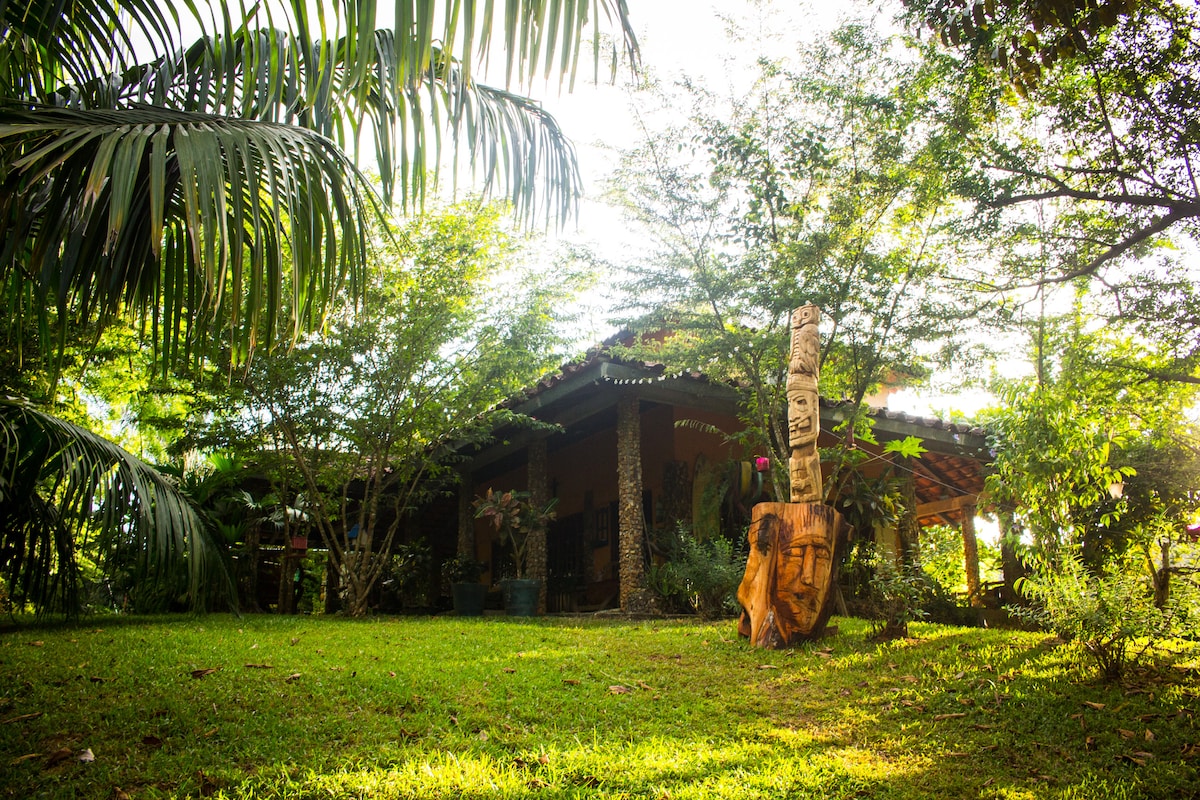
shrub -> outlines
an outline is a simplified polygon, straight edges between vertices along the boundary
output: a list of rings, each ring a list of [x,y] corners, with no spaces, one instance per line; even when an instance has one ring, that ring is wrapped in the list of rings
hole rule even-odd
[[[485,566],[484,562],[479,561],[470,556],[459,554],[442,562],[441,573],[444,582],[448,585],[459,583],[475,583],[479,581]]]
[[[886,640],[907,637],[909,633],[909,622],[924,618],[927,614],[923,607],[933,596],[931,581],[918,563],[898,563],[889,555],[872,548],[864,560],[872,571],[868,584],[867,598],[868,616],[872,624],[872,634],[874,638]]]
[[[1075,548],[1052,560],[1036,564],[1032,573],[1018,584],[1018,590],[1031,601],[1031,605],[1008,607],[1014,615],[1041,625],[1065,640],[1077,644],[1089,656],[1107,680],[1118,680],[1127,668],[1153,647],[1177,633],[1184,606],[1172,602],[1160,609],[1155,606],[1152,586],[1146,575],[1117,563],[1103,569],[1091,569]]]
[[[733,613],[737,610],[736,590],[745,571],[745,553],[720,535],[702,541],[681,526],[668,544],[669,561],[652,568],[649,575],[649,585],[665,602],[666,606],[685,604],[702,617],[715,618]]]
[[[430,547],[423,538],[410,543],[402,543],[396,546],[386,568],[382,585],[384,598],[383,609],[387,611],[424,606],[428,604],[432,572],[432,553]]]

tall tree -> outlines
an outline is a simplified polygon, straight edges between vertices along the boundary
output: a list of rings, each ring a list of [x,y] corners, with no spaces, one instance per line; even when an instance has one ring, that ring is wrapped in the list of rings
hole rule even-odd
[[[367,288],[372,314],[357,315],[347,306],[333,319],[326,335],[304,339],[290,351],[254,361],[229,410],[235,438],[257,443],[267,457],[281,458],[288,482],[303,492],[303,506],[341,579],[347,613],[366,614],[372,590],[385,573],[392,548],[420,491],[446,475],[446,445],[483,436],[490,429],[488,412],[497,403],[558,361],[554,328],[570,285],[558,274],[513,282],[514,244],[498,225],[499,210],[461,205],[436,214],[420,215],[380,239],[378,275]]]
[[[879,37],[861,25],[846,25],[789,61],[760,60],[753,86],[727,109],[716,94],[688,84],[691,113],[688,123],[649,133],[644,144],[626,156],[616,182],[624,209],[657,237],[658,248],[633,269],[627,288],[634,314],[625,323],[647,332],[668,332],[666,340],[653,344],[657,358],[739,383],[744,389],[746,421],[757,446],[773,454],[777,496],[786,496],[788,438],[783,415],[789,314],[793,308],[811,301],[823,309],[821,392],[859,402],[893,370],[916,377],[959,346],[963,319],[984,317],[984,309],[963,300],[945,278],[946,225],[956,214],[947,197],[951,171],[960,159],[955,139],[934,124],[939,106],[938,60],[911,59],[897,42]]]
[[[977,205],[979,225],[966,234],[979,241],[980,278],[1006,289],[1033,284],[1066,283],[1078,277],[1092,278],[1114,301],[1116,315],[1138,324],[1142,334],[1161,338],[1165,358],[1138,366],[1153,377],[1200,383],[1200,342],[1196,319],[1200,272],[1186,251],[1195,246],[1200,224],[1200,184],[1195,176],[1200,149],[1200,9],[1195,4],[1160,0],[973,4],[909,0],[920,21],[944,31],[960,65],[955,77],[962,89],[956,114],[965,129],[970,129],[977,156],[956,182],[956,190]],[[998,261],[993,257],[998,236],[1022,238],[1032,246],[1032,257]],[[1015,70],[995,68],[999,56],[1014,47],[1025,54]],[[1029,235],[1033,219],[1040,219],[1036,242]]]

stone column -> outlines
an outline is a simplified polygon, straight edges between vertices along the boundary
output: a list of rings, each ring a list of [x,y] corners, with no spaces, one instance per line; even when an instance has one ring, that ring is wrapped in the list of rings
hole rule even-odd
[[[472,559],[477,559],[476,545],[474,533],[474,518],[473,498],[475,487],[473,477],[470,473],[465,471],[460,473],[458,496],[457,525],[457,539],[456,554],[460,556],[466,556]]]
[[[640,406],[636,396],[626,396],[618,400],[618,456],[619,532],[619,561],[620,603],[622,611],[638,613],[652,610],[645,586],[644,543],[645,535],[642,499],[643,488],[640,443]]]
[[[547,444],[545,439],[537,439],[528,447],[528,489],[530,493],[530,502],[535,509],[544,509],[549,502],[547,455]],[[538,614],[545,613],[547,602],[547,539],[545,529],[531,534],[527,546],[527,577],[542,581],[538,604]]]
[[[983,602],[981,593],[979,559],[975,527],[975,518],[976,508],[974,504],[963,506],[961,510],[962,516],[961,528],[964,550],[964,563],[969,604],[973,607],[983,607]]]

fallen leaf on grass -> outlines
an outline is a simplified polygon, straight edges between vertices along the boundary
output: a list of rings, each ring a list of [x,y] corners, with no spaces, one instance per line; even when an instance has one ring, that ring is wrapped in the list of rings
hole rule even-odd
[[[481,730],[478,735],[478,739],[482,742],[488,741],[489,736],[486,731]]]
[[[285,678],[285,682],[289,683],[294,682],[298,680],[302,677],[302,673],[297,672],[291,674]]]
[[[13,717],[3,720],[0,724],[9,724],[36,719],[42,716],[44,712],[34,712]]]
[[[41,757],[42,753],[31,753],[15,758],[10,761],[10,765],[15,765]]]
[[[1094,750],[1096,746],[1096,742],[1094,736],[1087,736],[1085,739],[1085,750],[1090,751]]]
[[[763,670],[768,670],[779,669],[779,667],[775,665],[771,664],[760,664],[756,669]]]
[[[274,668],[270,665],[265,663],[250,663],[243,665],[248,669],[269,669]]]
[[[542,765],[548,765],[550,761],[549,756],[544,753],[538,755],[538,762]]]
[[[963,712],[959,712],[957,713],[950,713],[938,714],[933,717],[933,721],[937,722],[952,719],[966,718],[967,714]]]
[[[1186,758],[1200,758],[1200,744],[1189,744],[1185,743],[1181,750],[1181,757]]]
[[[192,670],[190,674],[193,679],[200,679],[208,675],[210,675],[220,670],[222,667],[217,667],[213,668],[207,668]]]
[[[580,680],[576,679],[563,679],[562,683],[565,685],[569,685],[573,686],[580,685]]]
[[[1123,754],[1118,757],[1118,760],[1133,764],[1139,766],[1144,766],[1146,762],[1144,758],[1140,758],[1134,755],[1128,754]]]
[[[1143,738],[1147,741],[1154,741],[1156,738],[1155,734],[1150,730],[1146,729],[1144,733],[1144,737]]]
[[[31,646],[36,647],[42,647],[44,646],[44,642],[39,640],[40,641],[34,641],[27,643]]]
[[[1103,703],[1088,701],[1083,701],[1083,705],[1084,705],[1094,710],[1102,710],[1107,706]]]
[[[148,735],[143,737],[141,741],[142,745],[151,748],[157,748],[162,746],[163,742],[158,736]]]
[[[509,674],[513,674],[516,672],[515,668],[508,667],[504,667],[506,668],[503,668],[503,672]]]
[[[1118,728],[1117,731],[1119,735],[1123,738],[1127,739],[1131,739],[1135,737],[1136,733],[1131,730]]]
[[[114,800],[130,800],[130,796],[119,787],[114,787]]]
[[[979,731],[987,731],[996,728],[996,725],[988,724],[981,724],[977,723],[971,725],[972,728]]]
[[[596,788],[601,785],[601,781],[596,777],[592,775],[587,775],[580,778],[575,785],[591,788]]]
[[[612,685],[608,687],[610,694],[628,694],[632,691],[629,688],[621,685]]]
[[[88,678],[90,682],[98,684],[104,683],[112,679],[109,679],[97,676],[92,676]]]
[[[78,754],[77,759],[80,763],[92,763],[96,760],[93,751],[89,748],[88,748]]]

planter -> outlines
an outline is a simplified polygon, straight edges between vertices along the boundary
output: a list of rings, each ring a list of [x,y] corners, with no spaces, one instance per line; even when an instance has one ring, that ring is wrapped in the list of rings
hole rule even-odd
[[[510,579],[502,582],[506,611],[509,616],[518,616],[531,617],[537,615],[541,585],[541,581],[537,579]]]
[[[471,583],[455,583],[451,585],[454,609],[457,616],[482,616],[487,589],[486,585],[476,582]]]

